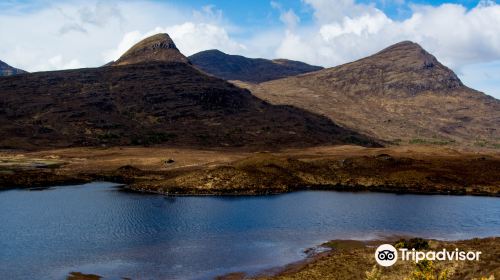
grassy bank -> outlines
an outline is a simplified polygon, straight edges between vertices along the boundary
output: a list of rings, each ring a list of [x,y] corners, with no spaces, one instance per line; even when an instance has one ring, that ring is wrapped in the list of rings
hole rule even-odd
[[[331,146],[296,150],[286,150],[274,152],[253,152],[232,149],[202,150],[158,148],[139,148],[119,147],[102,149],[90,148],[77,148],[26,153],[14,152],[3,152],[0,156],[0,186],[4,188],[11,187],[28,187],[87,182],[94,180],[108,180],[127,184],[131,190],[173,195],[189,194],[196,195],[248,195],[278,193],[307,189],[320,189],[344,191],[371,191],[405,193],[491,195],[500,196],[500,152],[488,150],[462,150],[431,146],[398,146],[386,148],[366,148],[354,146]]]
[[[500,238],[475,239],[460,241],[448,241],[426,240],[427,247],[416,249],[425,251],[430,250],[441,250],[445,248],[452,251],[456,248],[467,251],[482,251],[480,261],[423,261],[418,264],[408,261],[399,261],[391,267],[383,267],[376,264],[374,257],[375,248],[380,244],[389,243],[396,245],[401,241],[363,241],[335,240],[323,245],[331,247],[330,251],[312,257],[304,261],[287,266],[271,274],[265,274],[255,278],[261,280],[311,280],[340,279],[347,280],[351,279],[382,280],[398,280],[402,279],[413,280],[449,280],[454,279],[458,280],[471,279],[500,279]],[[235,279],[236,274],[222,277],[220,279]],[[244,275],[240,275],[240,279],[245,279]]]

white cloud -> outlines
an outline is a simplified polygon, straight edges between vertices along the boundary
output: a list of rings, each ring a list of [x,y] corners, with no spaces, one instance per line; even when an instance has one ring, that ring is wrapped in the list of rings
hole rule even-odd
[[[41,65],[40,68],[44,70],[57,69],[72,69],[81,68],[84,66],[77,59],[73,59],[68,61],[64,59],[62,55],[56,55],[48,60],[49,64],[50,65],[46,66]]]
[[[319,32],[321,36],[325,41],[329,41],[334,40],[338,37],[345,34],[353,34],[357,36],[361,36],[375,34],[381,31],[382,28],[387,25],[393,23],[385,14],[381,12],[376,13],[371,15],[365,14],[355,18],[344,17],[342,21],[323,25],[320,28]]]
[[[200,10],[197,10],[193,11],[193,16],[196,21],[220,22],[224,21],[223,14],[223,12],[215,7],[214,5],[205,5],[207,6],[203,6]]]
[[[111,2],[107,2],[100,0],[93,7],[89,6],[84,6],[78,10],[79,18],[82,23],[86,23],[98,26],[103,26],[113,19],[123,20],[123,16],[121,12],[116,3]]]
[[[123,54],[132,46],[137,43],[141,40],[145,38],[145,35],[141,34],[141,32],[137,31],[133,31],[125,34],[120,42],[116,48],[104,51],[103,53],[104,61],[110,62],[116,60]]]
[[[326,23],[330,23],[336,21],[341,20],[345,17],[356,17],[364,14],[368,14],[379,11],[372,5],[360,4],[355,2],[355,0],[304,0],[302,1],[311,6],[314,10],[314,14],[317,21],[321,24]]]
[[[319,53],[319,49],[315,49],[315,48],[311,42],[307,42],[300,36],[296,34],[289,30],[287,30],[284,38],[277,50],[278,57],[283,58],[287,58],[296,59],[300,56],[302,61],[316,61]],[[300,50],[300,55],[297,52],[297,50]]]
[[[271,1],[270,3],[271,7],[279,11],[280,13],[280,21],[285,24],[285,25],[287,29],[295,29],[296,26],[300,23],[300,19],[292,9],[288,9],[288,10],[284,9],[283,7],[280,3],[275,1]]]
[[[231,39],[227,30],[235,30],[234,26],[224,21],[222,12],[211,6],[206,6],[196,10],[173,6],[169,4],[138,0],[130,1],[92,1],[74,0],[48,3],[35,9],[25,7],[21,10],[16,6],[7,5],[0,12],[0,37],[3,41],[0,45],[0,59],[16,67],[30,71],[54,70],[81,67],[93,67],[102,65],[120,56],[131,46],[146,36],[161,32],[169,33],[180,49],[187,55],[209,48],[218,48],[230,52],[241,52],[245,50],[243,45]]]
[[[216,25],[204,23],[197,23],[187,22],[182,24],[155,30],[155,32],[162,31],[168,33],[177,45],[178,48],[186,55],[190,55],[203,50],[212,49],[217,49],[231,53],[240,53],[246,49],[244,45],[232,40],[224,28]]]
[[[128,49],[143,39],[158,33],[168,33],[180,51],[187,56],[204,50],[213,49],[218,49],[230,53],[241,53],[247,48],[242,44],[238,43],[230,38],[224,28],[212,24],[187,22],[182,24],[164,27],[157,27],[147,32],[143,33],[136,31],[126,33],[117,48],[103,52],[106,61],[116,60]]]
[[[291,8],[289,10],[282,12],[280,16],[280,20],[286,25],[288,29],[295,29],[295,27],[299,24],[300,20],[300,19]]]

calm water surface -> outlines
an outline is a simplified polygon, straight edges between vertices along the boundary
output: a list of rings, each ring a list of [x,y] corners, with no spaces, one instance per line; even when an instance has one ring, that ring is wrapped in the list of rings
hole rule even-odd
[[[62,279],[71,271],[95,273],[114,279],[129,277],[136,279],[205,279],[228,272],[243,271],[251,273],[299,260],[304,257],[304,249],[335,238],[366,239],[389,235],[400,234],[446,239],[458,239],[500,235],[500,199],[489,197],[422,195],[402,195],[375,193],[347,193],[316,191],[299,192],[273,196],[249,197],[168,197],[127,193],[110,183],[93,183],[86,185],[54,188],[42,191],[14,190],[0,192],[0,274],[3,279]]]

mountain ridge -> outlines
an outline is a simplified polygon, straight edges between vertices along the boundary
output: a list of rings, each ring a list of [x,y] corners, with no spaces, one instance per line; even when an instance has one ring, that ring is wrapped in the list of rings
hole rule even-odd
[[[249,58],[239,55],[230,55],[215,49],[200,52],[193,55],[189,56],[189,60],[198,68],[207,73],[226,80],[237,80],[255,83],[267,81],[323,69],[323,67],[310,65],[302,62],[283,59],[279,59],[269,60],[261,58]]]

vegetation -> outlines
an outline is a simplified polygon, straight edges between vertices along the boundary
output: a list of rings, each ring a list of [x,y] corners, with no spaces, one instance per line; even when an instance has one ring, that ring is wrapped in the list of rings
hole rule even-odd
[[[91,274],[86,274],[78,272],[71,272],[67,277],[66,279],[69,280],[98,280],[102,279],[102,277],[97,275]]]
[[[106,132],[108,133],[98,135],[97,138],[102,142],[106,142],[110,140],[118,139],[121,137],[117,134],[115,134],[111,132]]]
[[[488,146],[488,142],[486,141],[476,141],[474,144],[474,146],[479,147],[486,147]]]
[[[374,265],[372,268],[372,270],[366,272],[366,280],[380,280],[382,275],[382,272],[378,265]]]
[[[475,147],[486,148],[500,149],[500,143],[494,143],[484,140],[477,140],[474,144]]]
[[[392,139],[394,140],[390,141],[391,144],[396,145],[401,145],[403,141],[402,139],[398,138],[396,139]]]
[[[133,146],[134,145],[142,145],[147,146],[156,144],[160,144],[177,138],[177,135],[173,133],[166,133],[160,132],[158,133],[151,133],[140,136],[133,138],[131,142]]]
[[[413,144],[430,145],[448,145],[453,144],[456,142],[453,140],[449,140],[431,139],[426,139],[414,138],[409,141],[409,144]]]
[[[412,273],[409,279],[410,280],[445,280],[449,279],[448,277],[448,273],[449,273],[447,269],[444,269],[440,271],[435,267],[433,262],[428,260],[424,260],[416,264],[416,268],[415,269]]]
[[[39,152],[5,152],[5,156],[1,157],[0,167],[16,172],[0,173],[0,184],[29,187],[42,184],[53,185],[60,181],[59,175],[69,179],[86,180],[99,179],[120,180],[120,174],[115,174],[120,167],[128,165],[144,170],[144,175],[127,177],[128,188],[156,193],[199,194],[262,194],[286,192],[304,189],[322,189],[352,191],[372,191],[418,193],[475,194],[496,196],[500,193],[498,171],[500,167],[500,156],[482,153],[467,153],[449,149],[439,149],[427,146],[415,147],[408,151],[401,151],[399,147],[378,149],[368,149],[350,146],[301,149],[270,153],[256,153],[246,150],[225,149],[206,151],[195,149],[177,149],[152,146],[162,141],[167,141],[175,136],[170,134],[160,133],[137,139],[135,145],[151,145],[147,148],[104,147],[99,149],[93,148],[77,148]],[[167,158],[175,158],[175,172],[163,164]],[[474,188],[464,188],[464,182],[468,185]],[[22,178],[32,178],[28,183]],[[187,165],[191,168],[178,168]]]
[[[422,261],[417,264],[411,261],[399,261],[391,267],[383,267],[376,264],[373,254],[377,246],[388,241],[357,241],[362,247],[349,245],[353,242],[339,240],[328,242],[339,248],[312,257],[312,259],[286,267],[285,270],[273,276],[266,276],[257,279],[276,280],[356,280],[360,279],[373,280],[460,280],[468,279],[473,280],[492,280],[500,277],[500,261],[498,257],[500,252],[499,238],[487,238],[462,241],[442,241],[432,240],[429,244],[431,249],[446,248],[450,249],[458,247],[465,250],[474,250],[486,252],[480,261],[476,262],[450,261]],[[424,244],[423,240],[414,239],[415,244]]]
[[[427,240],[420,238],[412,238],[407,240],[405,239],[401,239],[397,241],[395,247],[399,249],[400,248],[405,248],[419,250],[428,250],[429,248],[429,244]]]

